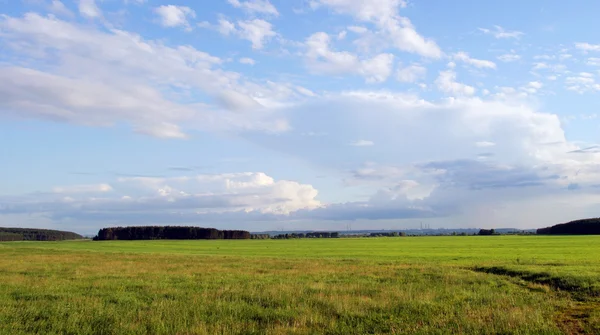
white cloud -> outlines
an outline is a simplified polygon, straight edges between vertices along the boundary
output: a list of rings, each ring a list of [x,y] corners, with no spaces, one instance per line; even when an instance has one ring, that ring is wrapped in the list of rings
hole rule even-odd
[[[373,141],[365,140],[356,140],[358,141],[351,142],[350,145],[353,146],[361,147],[372,146],[374,145],[374,143]]]
[[[306,44],[307,50],[305,55],[309,69],[314,72],[321,74],[339,75],[346,74],[357,74],[363,76],[369,83],[381,82],[385,81],[391,75],[394,56],[391,54],[380,54],[368,59],[360,59],[354,54],[347,52],[340,52],[331,50],[330,45],[331,39],[326,33],[320,32],[312,35],[307,39]]]
[[[244,21],[237,21],[237,24],[222,18],[221,18],[215,26],[207,22],[203,22],[199,24],[200,27],[213,29],[226,36],[233,35],[237,36],[240,38],[250,41],[253,49],[262,49],[267,41],[278,35],[273,29],[272,24],[262,19],[256,19]]]
[[[525,33],[518,31],[511,31],[507,30],[500,26],[496,25],[495,25],[493,30],[492,30],[485,28],[479,28],[479,30],[486,34],[489,34],[493,36],[498,39],[514,38],[517,39],[521,37]]]
[[[249,41],[252,43],[252,49],[262,49],[265,42],[277,34],[272,30],[272,26],[269,22],[259,19],[255,19],[248,21],[239,21],[238,24],[239,28],[238,33],[240,37]]]
[[[49,11],[58,15],[61,15],[67,17],[73,17],[74,15],[61,1],[57,0],[52,0],[52,1],[49,6]]]
[[[543,87],[543,84],[541,82],[537,81],[536,81],[529,82],[529,83],[520,89],[530,94],[534,94]]]
[[[483,60],[472,58],[465,52],[458,52],[453,55],[453,59],[459,61],[461,61],[477,68],[486,68],[495,69],[497,65],[493,62],[487,60]]]
[[[596,92],[600,91],[600,84],[596,83],[595,79],[593,74],[585,72],[583,72],[576,75],[572,75],[565,78],[566,89],[568,90],[577,92],[581,94],[588,92]]]
[[[559,57],[560,60],[572,59],[570,58],[574,57],[570,54],[560,54]]]
[[[246,1],[234,0],[227,0],[229,4],[237,8],[240,8],[250,13],[254,14],[258,13],[259,14],[266,14],[276,16],[280,15],[279,14],[276,8],[267,0],[250,0]]]
[[[484,141],[480,141],[475,143],[476,147],[483,148],[492,147],[496,145],[494,142]]]
[[[536,89],[539,89],[543,87],[543,84],[539,82],[535,81],[528,83],[528,86]]]
[[[351,31],[357,34],[362,34],[368,32],[368,30],[366,27],[360,26],[351,26],[347,27],[347,30]]]
[[[426,68],[420,65],[416,64],[412,64],[406,67],[401,67],[401,63],[400,66],[396,73],[396,77],[398,81],[403,82],[413,83],[420,80],[425,78],[427,70]]]
[[[399,9],[407,6],[406,2],[401,0],[381,0],[377,1],[347,0],[315,0],[310,3],[315,9],[321,6],[326,6],[341,14],[351,15],[360,21],[373,23],[379,30],[372,36],[364,36],[368,41],[363,40],[361,44],[376,44],[380,45],[384,43],[402,51],[419,54],[426,57],[435,58],[441,57],[442,53],[438,45],[431,39],[426,38],[420,35],[416,30],[409,19],[398,15]],[[349,30],[359,33],[366,33],[362,28],[354,28]]]
[[[458,95],[464,95],[469,96],[475,94],[476,89],[473,87],[462,83],[456,82],[456,72],[449,70],[445,71],[441,71],[438,78],[436,79],[435,83],[440,91],[451,94]]]
[[[541,196],[560,202],[577,195],[588,200],[597,190],[592,186],[600,183],[600,153],[588,151],[578,154],[568,152],[581,149],[576,145],[567,141],[558,116],[539,111],[529,101],[508,96],[503,99],[470,97],[451,98],[433,102],[403,93],[384,91],[351,91],[341,94],[324,97],[305,106],[296,106],[289,112],[295,131],[300,132],[328,130],[328,140],[320,144],[318,153],[297,146],[298,140],[289,134],[278,136],[275,144],[272,137],[251,137],[253,142],[275,150],[279,150],[327,168],[348,170],[348,162],[368,162],[363,165],[356,163],[356,169],[346,180],[348,187],[372,190],[372,197],[345,203],[332,203],[311,211],[300,211],[291,217],[318,220],[390,219],[418,217],[436,217],[448,224],[464,225],[464,218],[458,213],[485,213],[487,208],[495,208],[503,215],[511,214],[501,208],[504,204],[534,201]],[[406,154],[380,157],[383,163],[368,163],[372,158],[372,150],[353,150],[348,159],[340,160],[341,144],[346,143],[348,138],[362,138],[377,143],[377,151],[402,152]],[[549,216],[534,216],[539,220],[556,219]],[[402,181],[411,181],[411,187],[402,187]],[[516,223],[521,226],[532,226],[524,220]],[[573,192],[573,184],[580,185],[581,190]],[[541,87],[537,82],[529,87]]]
[[[577,49],[581,50],[585,52],[592,51],[600,51],[600,44],[581,43],[576,43],[575,45]]]
[[[587,59],[586,64],[592,66],[600,66],[600,58],[592,57],[591,57]]]
[[[563,64],[551,64],[543,62],[535,62],[534,61],[532,71],[539,70],[547,70],[558,73],[564,73],[567,69],[567,67]]]
[[[240,84],[240,74],[220,69],[221,59],[187,46],[168,47],[160,42],[144,39],[137,35],[120,30],[103,31],[35,14],[27,14],[22,18],[0,17],[0,28],[3,34],[3,45],[29,64],[35,64],[51,53],[54,61],[42,70],[13,66],[0,67],[0,95],[8,97],[0,100],[0,114],[74,123],[90,126],[108,126],[124,122],[138,132],[163,137],[184,138],[183,124],[188,129],[216,130],[235,129],[282,131],[289,129],[284,119],[274,120],[268,112],[239,114],[239,109],[229,111],[228,106],[240,106],[234,102],[211,106],[196,100],[182,102],[177,99],[178,95],[200,93],[221,102],[243,96],[249,101],[260,99],[272,105],[306,96],[287,83],[272,83],[261,85],[246,79]],[[223,91],[237,91],[237,96],[229,95],[221,99]],[[179,88],[175,93],[170,87]]]
[[[224,19],[219,19],[217,29],[218,32],[222,34],[227,36],[236,32],[237,31],[234,23]]]
[[[245,172],[210,175],[202,175],[165,178],[154,178],[142,177],[120,178],[111,185],[106,184],[59,187],[54,189],[56,196],[34,194],[11,199],[0,198],[0,214],[43,213],[57,220],[68,219],[95,221],[109,221],[126,223],[143,222],[162,223],[164,219],[169,223],[186,221],[195,222],[209,216],[224,217],[230,214],[248,218],[252,216],[263,217],[270,215],[285,215],[303,209],[315,209],[322,205],[316,198],[319,192],[311,185],[285,180],[275,180],[262,172]],[[90,193],[103,193],[89,198]]]
[[[511,53],[512,54],[504,54],[497,57],[500,61],[507,62],[512,62],[517,61],[521,59],[521,57],[520,55]]]
[[[244,58],[240,58],[239,61],[241,64],[254,65],[256,63],[254,59],[246,57],[242,57]]]
[[[247,137],[252,142],[333,169],[347,170],[349,160],[357,167],[348,175],[348,183],[371,191],[372,196],[343,203],[321,203],[313,186],[289,181],[277,181],[263,173],[241,173],[160,178],[123,178],[109,183],[113,190],[108,195],[92,199],[74,194],[61,193],[59,198],[20,201],[0,199],[0,212],[5,214],[26,213],[43,213],[54,220],[70,219],[79,221],[169,223],[202,221],[219,222],[230,219],[239,224],[253,220],[367,220],[430,217],[441,219],[450,226],[476,222],[478,213],[500,213],[498,217],[492,217],[490,225],[501,223],[514,209],[517,203],[536,201],[540,197],[554,203],[577,196],[578,203],[594,203],[592,185],[600,183],[600,153],[582,149],[567,141],[559,119],[556,115],[541,112],[523,101],[498,100],[462,97],[431,102],[414,95],[384,91],[352,91],[317,98],[309,103],[287,107],[284,112],[289,116],[296,133],[320,133],[326,128],[328,141],[320,141],[318,152],[300,146],[296,134],[281,134],[276,137],[264,134]],[[369,139],[362,141],[376,143],[378,150],[405,153],[386,156],[383,163],[359,163],[369,161],[373,150],[352,150],[351,160],[341,159],[339,154],[348,143],[348,139]],[[535,211],[525,220],[514,223],[520,226],[532,226],[531,220],[557,219],[554,212]],[[582,190],[568,191],[568,186],[575,184]],[[486,154],[487,160],[480,161],[481,154]]]
[[[184,6],[166,5],[162,5],[162,6],[155,8],[154,11],[160,18],[160,24],[165,27],[184,27],[189,30],[191,27],[188,21],[189,18],[196,18],[196,15],[195,11],[188,7]]]
[[[54,193],[67,194],[90,193],[101,193],[113,191],[113,188],[108,184],[104,183],[102,184],[78,185],[65,186],[61,187],[55,187],[53,190]]]
[[[79,3],[78,8],[81,15],[90,18],[95,18],[103,16],[101,11],[98,7],[95,2],[95,0],[79,0]]]

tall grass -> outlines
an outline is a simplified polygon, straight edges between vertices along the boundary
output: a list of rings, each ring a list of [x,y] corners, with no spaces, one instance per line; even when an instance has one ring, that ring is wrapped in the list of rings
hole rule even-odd
[[[473,266],[507,266],[535,271],[542,269],[573,275],[574,268],[592,280],[598,277],[599,250],[575,243],[577,237],[543,239],[529,238],[464,237],[429,238],[401,238],[282,241],[207,241],[75,242],[39,243],[9,242],[0,244],[0,334],[390,334],[559,334],[567,332],[593,332],[600,329],[600,309],[592,296],[585,302],[575,301],[570,292],[511,276],[472,271]],[[578,248],[589,253],[572,253],[570,258],[554,251]],[[583,317],[574,312],[582,308],[586,311]],[[550,239],[556,248],[546,248]]]

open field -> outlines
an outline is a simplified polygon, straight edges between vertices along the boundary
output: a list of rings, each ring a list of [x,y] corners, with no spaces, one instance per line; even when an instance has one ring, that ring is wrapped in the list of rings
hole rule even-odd
[[[518,236],[458,237],[415,237],[393,238],[211,241],[0,242],[0,334],[363,334],[367,333],[430,334],[535,334],[600,333],[600,236]]]

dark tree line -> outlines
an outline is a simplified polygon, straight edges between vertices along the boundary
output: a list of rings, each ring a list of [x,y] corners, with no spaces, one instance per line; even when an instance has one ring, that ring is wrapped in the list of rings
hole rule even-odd
[[[544,235],[600,235],[600,218],[591,218],[589,219],[585,219],[572,221],[567,223],[559,224],[549,227],[545,228],[541,228],[537,230],[537,234]]]
[[[372,233],[368,236],[371,237],[393,237],[406,236],[406,233],[404,232],[379,232],[375,233]]]
[[[291,233],[281,234],[273,236],[274,239],[285,239],[308,238],[338,238],[339,236],[339,232],[312,232],[308,233]]]
[[[236,230],[220,230],[213,228],[190,227],[170,226],[138,226],[136,227],[118,227],[104,228],[100,230],[94,240],[145,240],[168,239],[250,239],[251,235],[248,231]]]
[[[480,230],[478,234],[479,235],[487,236],[492,235],[497,235],[495,229],[480,229]]]
[[[268,234],[251,234],[251,239],[269,239],[272,237]]]
[[[52,230],[32,228],[4,228],[0,227],[0,241],[53,241],[77,239],[83,239],[84,237],[78,234],[72,232]]]

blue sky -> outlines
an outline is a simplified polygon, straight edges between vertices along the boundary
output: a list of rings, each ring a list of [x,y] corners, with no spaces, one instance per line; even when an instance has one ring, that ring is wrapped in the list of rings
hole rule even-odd
[[[567,5],[558,1],[500,1],[306,0],[285,1],[253,0],[177,1],[139,0],[0,0],[0,141],[0,225],[55,228],[91,234],[108,225],[178,224],[259,230],[282,229],[344,230],[350,222],[353,228],[399,229],[419,227],[422,221],[433,227],[504,227],[533,228],[600,214],[599,80],[600,72],[599,2],[583,1]]]

